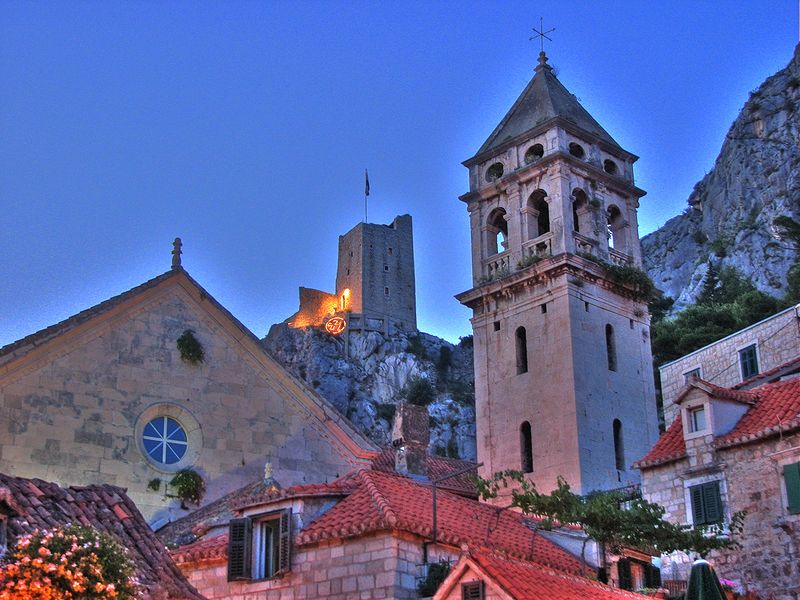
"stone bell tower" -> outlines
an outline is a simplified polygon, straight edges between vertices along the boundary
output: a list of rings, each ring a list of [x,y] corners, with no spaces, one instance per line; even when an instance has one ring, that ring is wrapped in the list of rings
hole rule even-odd
[[[633,164],[638,158],[620,147],[558,80],[542,51],[532,80],[474,157],[463,163],[469,170],[469,192],[460,197],[470,214],[473,288],[456,297],[473,311],[478,452],[483,477],[504,469],[522,470],[544,492],[553,489],[561,476],[579,493],[617,488],[638,482],[638,474],[630,465],[646,453],[658,436],[647,305],[635,278],[641,263],[636,210],[645,192],[634,185]]]

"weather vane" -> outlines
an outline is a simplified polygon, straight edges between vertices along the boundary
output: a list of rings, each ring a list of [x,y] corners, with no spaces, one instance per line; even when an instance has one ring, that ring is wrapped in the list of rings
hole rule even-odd
[[[536,35],[530,37],[529,40],[533,40],[538,37],[540,40],[540,49],[543,54],[544,52],[544,40],[553,41],[548,35],[550,33],[555,32],[555,27],[547,31],[544,31],[543,23],[543,19],[544,18],[540,17],[540,29],[532,28]]]

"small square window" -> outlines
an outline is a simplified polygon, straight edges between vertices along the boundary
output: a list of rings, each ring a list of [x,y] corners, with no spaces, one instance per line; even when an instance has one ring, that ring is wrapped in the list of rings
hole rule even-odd
[[[385,287],[384,290],[384,295],[388,297],[390,294],[390,292],[389,287]]]
[[[393,255],[393,249],[392,247],[388,247],[388,254],[389,256]]]
[[[589,302],[584,302],[584,304],[585,312],[589,312]]]
[[[547,312],[547,304],[545,303],[541,305],[541,312],[542,314],[546,314]]]
[[[387,272],[389,271],[389,267],[388,265],[384,265],[384,271]]]
[[[689,427],[691,432],[698,432],[706,429],[706,420],[705,407],[701,405],[700,407],[689,409],[688,413],[689,419]]]
[[[756,345],[753,344],[739,351],[739,359],[741,370],[742,379],[744,380],[759,374],[759,369]]]
[[[466,582],[461,584],[461,600],[485,600],[483,581],[475,581],[473,582]]]
[[[694,369],[683,374],[684,378],[684,383],[687,384],[693,380],[701,377],[701,371],[699,367]]]
[[[353,251],[349,251],[349,256],[352,257],[353,257]]]
[[[500,331],[500,323],[499,321],[496,321],[493,323],[494,331]]]
[[[630,329],[634,329],[634,321],[633,319],[629,319],[629,325]]]

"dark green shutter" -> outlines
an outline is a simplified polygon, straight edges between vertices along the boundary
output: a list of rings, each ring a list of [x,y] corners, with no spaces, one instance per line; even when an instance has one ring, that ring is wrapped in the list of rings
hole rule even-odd
[[[291,509],[283,510],[280,517],[279,536],[279,545],[278,568],[276,575],[285,573],[289,571],[291,567]]]
[[[696,525],[700,525],[705,523],[705,512],[703,509],[703,499],[702,486],[698,485],[690,488],[691,503],[692,507],[693,523]]]
[[[617,563],[618,584],[620,589],[627,590],[632,590],[632,579],[631,574],[630,559],[625,558],[621,558]]]
[[[788,503],[788,510],[790,514],[795,514],[800,513],[800,463],[785,465],[783,469],[784,480],[786,488]]]
[[[246,579],[250,579],[251,569],[251,560],[252,526],[251,520],[246,518],[231,519],[229,526],[228,561],[228,581]]]
[[[651,564],[645,564],[645,587],[652,588],[661,588],[661,572],[659,568]]]
[[[705,523],[711,524],[721,522],[723,517],[719,486],[719,481],[712,481],[702,485],[703,493],[703,502],[705,513]]]

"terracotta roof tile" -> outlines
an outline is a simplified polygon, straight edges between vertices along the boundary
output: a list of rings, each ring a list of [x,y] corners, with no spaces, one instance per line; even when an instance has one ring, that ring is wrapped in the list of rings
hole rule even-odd
[[[483,551],[471,551],[468,555],[488,577],[513,598],[522,600],[534,598],[538,600],[615,600],[625,598],[641,600],[645,596],[609,587],[596,581],[545,568],[540,565]]]
[[[63,488],[54,483],[15,477],[0,473],[0,489],[8,490],[15,503],[14,514],[9,519],[8,525],[9,537],[13,539],[36,530],[46,529],[78,522],[111,535],[130,552],[136,568],[136,576],[143,588],[143,598],[167,598],[199,600],[203,598],[187,581],[171,558],[169,553],[152,531],[134,504],[126,494],[124,489],[109,485]]]
[[[427,537],[432,537],[433,528],[431,488],[402,476],[363,469],[359,474],[360,484],[357,489],[298,534],[297,541],[302,546],[329,539],[349,538],[383,530],[400,530]],[[507,554],[577,574],[582,573],[582,565],[578,559],[538,534],[533,527],[533,521],[514,511],[498,508],[441,490],[437,494],[437,539],[442,543],[455,546],[467,544],[499,550]]]
[[[659,439],[654,446],[645,457],[633,464],[634,468],[645,468],[665,464],[686,457],[686,449],[682,426],[682,421],[679,416]]]
[[[714,441],[716,447],[727,447],[756,440],[768,436],[800,427],[800,379],[796,378],[784,382],[770,383],[755,388],[750,392],[757,394],[758,400],[739,421],[732,431]]]
[[[228,540],[228,533],[209,538],[200,540],[188,545],[172,551],[173,558],[177,564],[212,562],[218,562],[227,558]]]
[[[686,385],[675,400],[675,404],[680,404],[692,389],[700,389],[715,398],[739,402],[747,404],[753,404],[757,400],[757,396],[754,392],[722,387],[699,378],[695,378]]]

